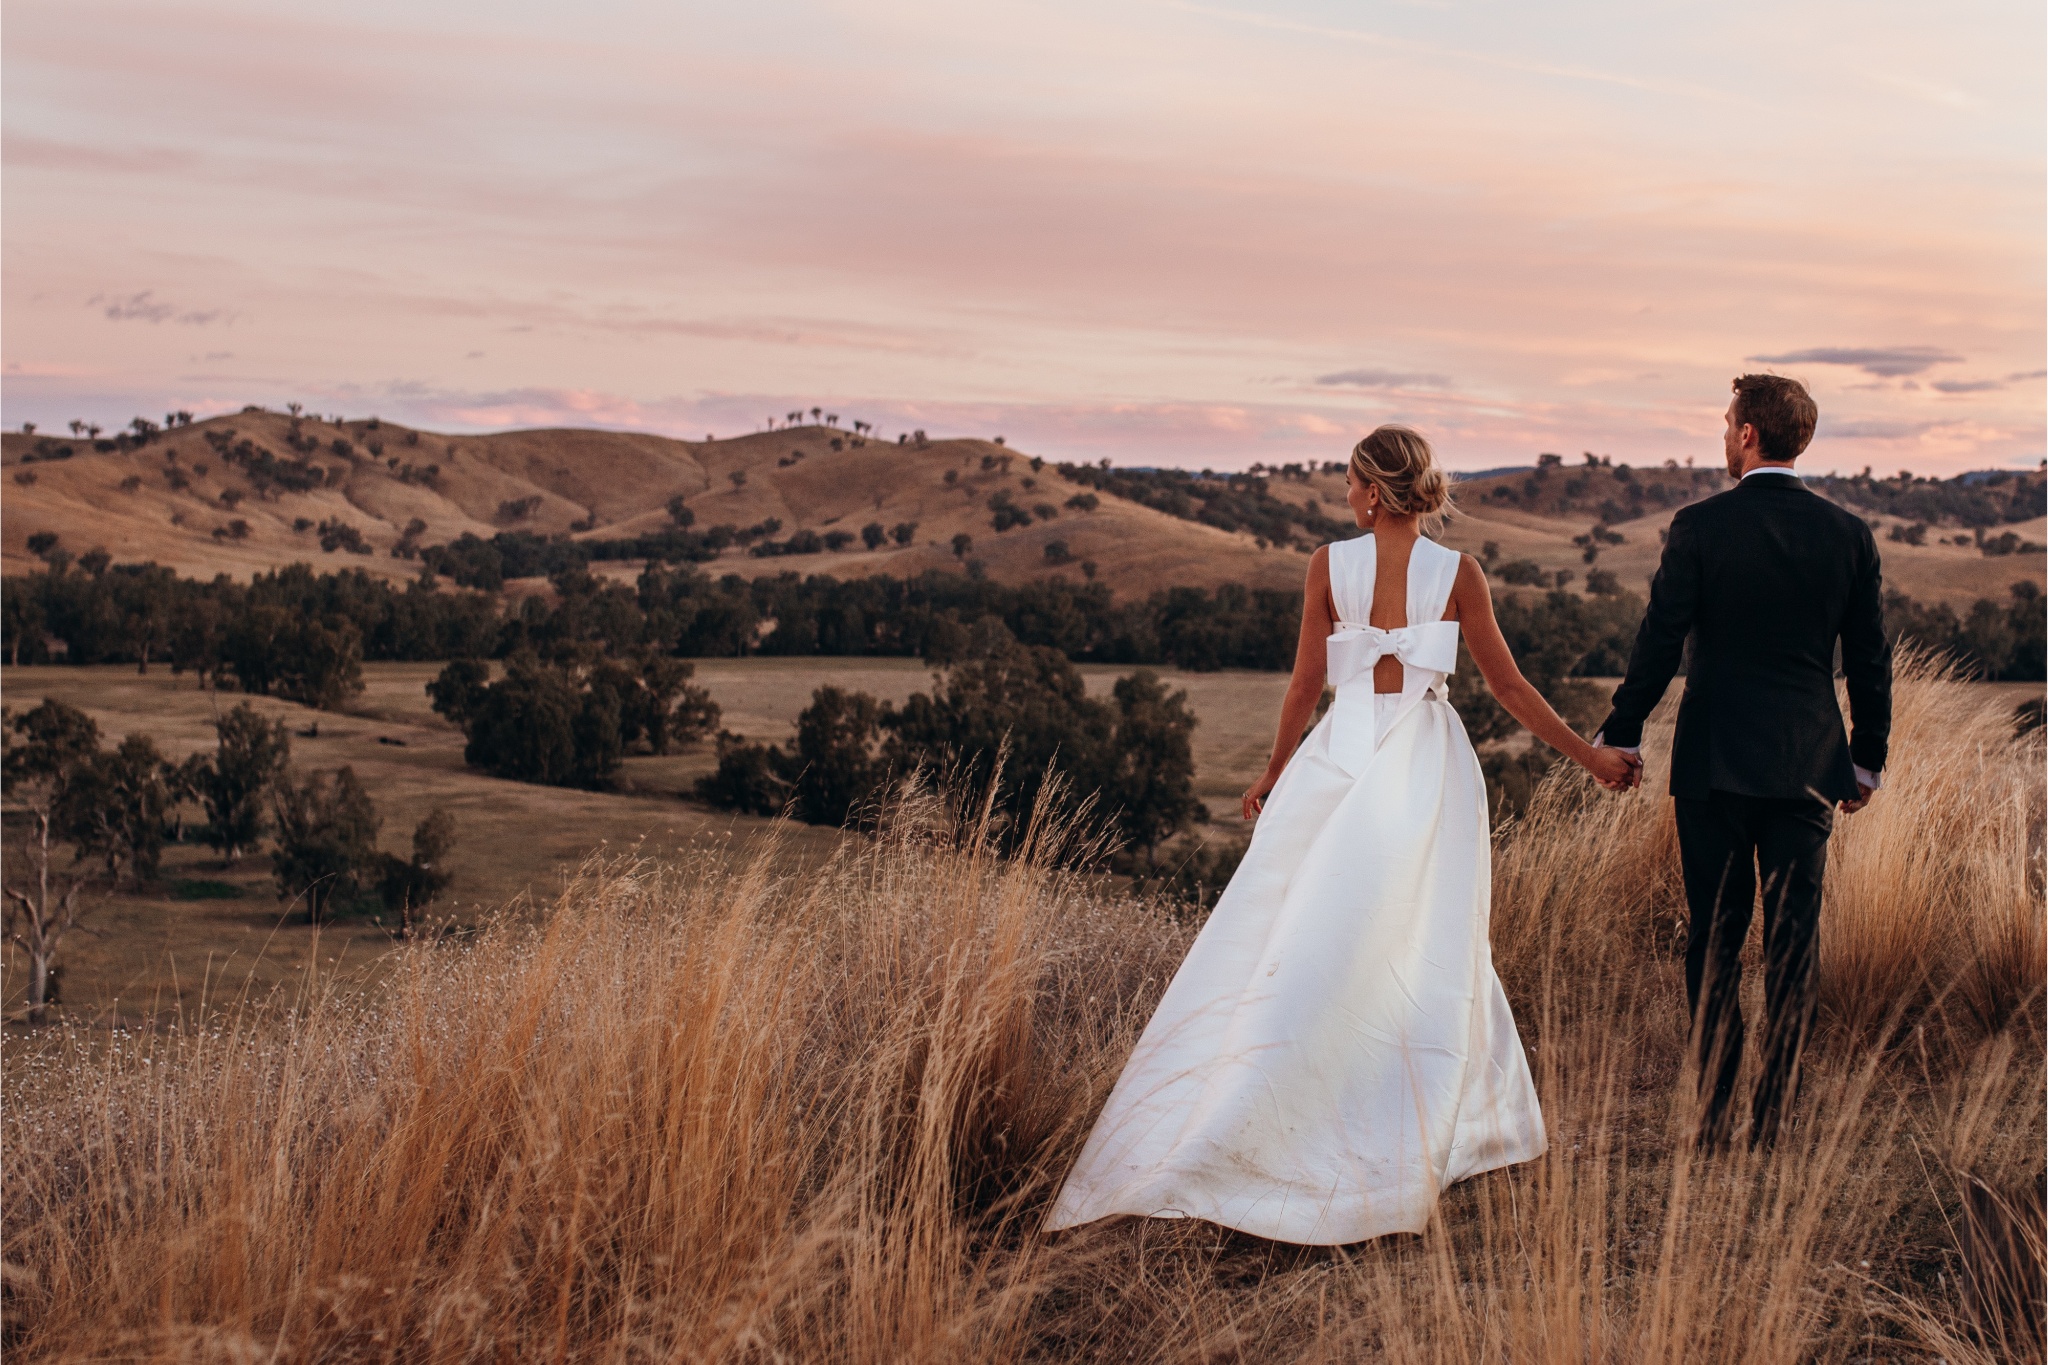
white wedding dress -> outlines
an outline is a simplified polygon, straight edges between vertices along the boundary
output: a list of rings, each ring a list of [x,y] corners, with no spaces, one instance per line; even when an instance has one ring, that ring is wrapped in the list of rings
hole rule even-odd
[[[1198,1218],[1278,1241],[1337,1245],[1425,1227],[1440,1191],[1451,1182],[1541,1155],[1546,1138],[1530,1071],[1489,951],[1490,847],[1482,772],[1444,685],[1457,660],[1458,625],[1442,621],[1460,556],[1426,539],[1416,542],[1407,577],[1407,627],[1383,631],[1369,627],[1377,554],[1372,535],[1329,546],[1331,592],[1340,617],[1327,649],[1335,703],[1294,753],[1266,802],[1244,859],[1164,995],[1057,1198],[1047,1226],[1060,1229],[1119,1214]],[[1404,662],[1405,690],[1375,696],[1372,666],[1389,654]]]

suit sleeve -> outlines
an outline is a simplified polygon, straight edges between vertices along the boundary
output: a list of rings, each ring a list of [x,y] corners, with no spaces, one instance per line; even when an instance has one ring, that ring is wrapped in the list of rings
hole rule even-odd
[[[1632,649],[1626,676],[1613,696],[1610,713],[1599,729],[1604,742],[1610,746],[1639,747],[1643,724],[1663,696],[1682,659],[1685,641],[1692,629],[1700,587],[1700,568],[1696,538],[1689,518],[1682,513],[1673,520],[1657,574],[1653,580],[1649,604]]]
[[[1891,713],[1892,647],[1884,632],[1880,557],[1866,526],[1862,535],[1862,564],[1841,628],[1842,667],[1850,706],[1852,762],[1872,772],[1881,772],[1887,760]]]

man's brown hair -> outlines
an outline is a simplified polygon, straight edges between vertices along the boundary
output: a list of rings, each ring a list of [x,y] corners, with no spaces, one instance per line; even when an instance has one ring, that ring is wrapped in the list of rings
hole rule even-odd
[[[1772,461],[1790,461],[1803,452],[1811,440],[1817,424],[1817,406],[1805,386],[1797,380],[1769,374],[1745,374],[1733,380],[1736,423],[1752,425],[1757,431],[1760,454]]]

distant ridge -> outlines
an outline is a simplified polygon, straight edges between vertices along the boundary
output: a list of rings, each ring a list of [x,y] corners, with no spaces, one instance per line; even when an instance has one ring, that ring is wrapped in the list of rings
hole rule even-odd
[[[450,436],[371,418],[347,420],[258,409],[120,433],[0,434],[7,483],[0,555],[6,574],[40,571],[53,550],[70,562],[156,563],[186,576],[247,578],[300,562],[403,582],[419,576],[427,547],[503,535],[525,543],[604,542],[591,571],[631,585],[643,561],[617,547],[725,529],[724,550],[699,566],[708,574],[915,578],[929,571],[978,573],[1010,585],[1051,577],[1139,599],[1166,587],[1300,589],[1313,545],[1352,533],[1342,462],[1308,462],[1247,473],[1062,463],[981,438],[882,440],[824,421],[702,442],[620,431],[547,429]],[[1444,543],[1581,586],[1595,567],[1626,589],[1643,591],[1658,562],[1662,531],[1678,506],[1726,485],[1720,469],[1564,465],[1540,480],[1533,464],[1454,472],[1460,510]],[[1884,546],[1886,581],[1919,600],[1966,607],[1979,598],[2003,599],[2014,579],[2044,580],[2041,561],[2017,547],[2047,541],[2038,472],[1983,470],[1956,479],[1834,488],[1873,522]],[[1980,486],[2020,473],[2031,508]],[[1973,524],[1996,531],[1979,545]],[[2009,526],[2014,553],[1999,552]]]

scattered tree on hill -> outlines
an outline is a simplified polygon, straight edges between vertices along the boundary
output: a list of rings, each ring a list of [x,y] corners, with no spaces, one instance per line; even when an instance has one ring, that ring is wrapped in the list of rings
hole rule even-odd
[[[888,538],[886,529],[880,522],[870,522],[862,527],[860,534],[863,542],[870,551],[880,548]]]
[[[590,687],[611,692],[617,698],[621,750],[630,750],[644,742],[651,754],[666,755],[675,744],[695,742],[716,729],[721,712],[706,688],[692,683],[694,665],[682,659],[645,653],[630,660],[603,659],[590,668]]]
[[[871,696],[828,686],[816,689],[812,702],[799,716],[794,752],[784,769],[801,818],[812,824],[843,826],[858,805],[869,798],[883,782],[887,771],[882,760],[880,727],[885,709]]]
[[[881,725],[886,708],[870,696],[825,685],[814,692],[811,704],[799,716],[793,750],[786,752],[777,744],[751,744],[728,731],[719,735],[717,770],[697,782],[698,797],[718,807],[760,815],[776,815],[787,809],[807,823],[840,826],[885,783],[888,770],[881,756]]]
[[[334,516],[320,522],[318,528],[318,539],[323,552],[331,553],[338,549],[351,553],[366,555],[372,552],[371,547],[356,527]]]
[[[208,818],[207,842],[222,854],[225,863],[231,867],[242,853],[252,850],[268,830],[267,814],[273,787],[283,777],[289,761],[290,743],[283,720],[266,722],[249,701],[241,702],[216,721],[217,751],[197,775],[198,796]]]
[[[0,580],[0,639],[4,639],[8,663],[17,666],[23,662],[23,649],[27,647],[31,662],[45,654],[45,619],[42,596],[32,590],[29,581],[13,575]]]
[[[1143,669],[1117,680],[1112,691],[1117,723],[1109,755],[1112,769],[1103,802],[1112,807],[1119,831],[1132,846],[1143,850],[1148,870],[1157,868],[1157,846],[1206,814],[1194,793],[1191,735],[1196,723],[1184,690],[1169,691],[1155,672]]]
[[[917,522],[900,522],[891,528],[890,535],[895,544],[906,547],[913,542],[918,526]]]
[[[973,642],[971,656],[956,662],[930,695],[919,693],[886,715],[890,734],[883,754],[892,770],[903,773],[920,766],[943,775],[963,793],[984,793],[996,779],[999,754],[1004,762],[995,798],[1016,836],[1055,771],[1073,799],[1081,799],[1113,784],[1109,748],[1116,724],[1111,706],[1087,696],[1079,671],[1056,650],[1021,645],[997,622]]]
[[[28,960],[27,1017],[31,1025],[43,1023],[47,1014],[59,946],[81,917],[86,878],[61,876],[54,868],[60,842],[65,838],[62,813],[74,774],[99,753],[97,724],[77,708],[46,698],[38,707],[0,723],[5,749],[0,764],[9,798],[27,813],[26,831],[21,854],[5,860],[6,930]]]
[[[666,500],[665,509],[671,522],[677,529],[686,529],[694,525],[696,518],[694,511],[688,505],[684,494],[678,493]]]
[[[321,619],[276,604],[249,607],[225,634],[221,648],[226,667],[234,673],[243,690],[281,698],[325,710],[336,710],[363,689],[361,633],[353,622],[339,614]]]
[[[973,547],[973,539],[971,535],[961,531],[953,536],[951,542],[952,552],[956,558],[964,559]]]
[[[440,896],[453,881],[445,862],[455,843],[455,822],[450,812],[436,806],[415,828],[412,838],[412,855],[408,860],[391,854],[380,854],[377,888],[386,909],[399,917],[399,938],[410,938],[416,931],[419,913]]]
[[[417,558],[419,553],[419,540],[428,528],[424,519],[415,517],[410,519],[397,541],[393,545],[390,552],[393,557],[410,561]]]
[[[143,885],[155,879],[174,798],[175,769],[162,756],[150,736],[137,734],[126,737],[114,751],[97,750],[81,758],[67,776],[59,817],[65,835],[77,845],[80,857],[97,857],[103,862],[109,882],[119,881],[124,868],[135,885]]]
[[[706,690],[689,682],[694,666],[673,658],[645,657],[633,663],[604,658],[584,667],[546,663],[533,653],[513,655],[501,680],[490,684],[476,661],[453,662],[428,688],[435,710],[462,728],[467,736],[465,762],[495,776],[545,785],[597,787],[608,782],[628,746],[644,741],[653,752],[666,752],[672,744],[697,739],[717,726],[719,711]]]
[[[379,820],[372,801],[349,766],[331,772],[315,772],[297,784],[287,776],[276,784],[272,798],[276,835],[273,868],[280,900],[303,900],[311,922],[327,921],[336,905],[346,905],[362,892],[365,873],[374,867]]]
[[[425,686],[434,710],[462,730],[467,730],[490,681],[489,665],[480,660],[466,659],[453,661]]]
[[[1620,579],[1613,571],[1595,568],[1587,571],[1585,586],[1585,592],[1590,595],[1615,595],[1622,591]]]
[[[699,799],[717,808],[761,816],[775,816],[784,810],[789,800],[789,784],[776,768],[777,746],[748,742],[742,735],[722,730],[717,739],[717,765],[714,772],[697,780],[694,791]]]

